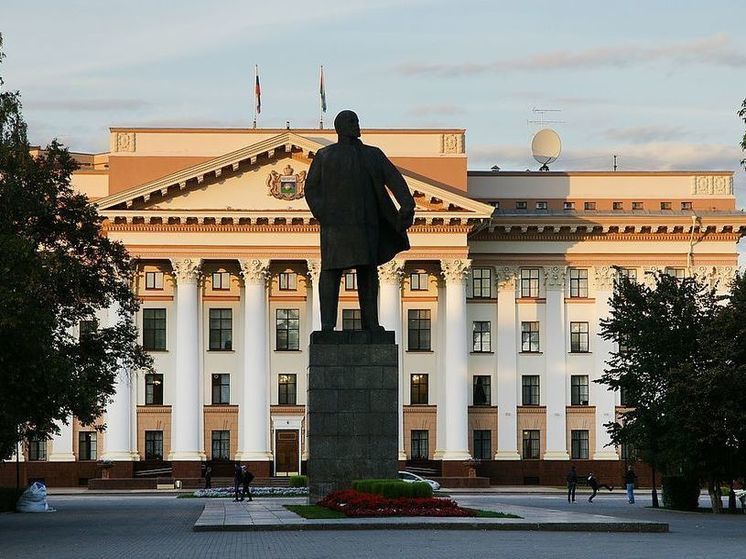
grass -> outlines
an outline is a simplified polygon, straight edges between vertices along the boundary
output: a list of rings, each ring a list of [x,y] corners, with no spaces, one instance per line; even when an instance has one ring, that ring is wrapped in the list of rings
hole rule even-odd
[[[510,518],[519,519],[524,518],[514,514],[495,511],[484,510],[478,509],[465,509],[470,510],[475,512],[477,518]]]
[[[306,519],[333,519],[346,518],[346,516],[341,512],[317,505],[282,505],[287,509]]]

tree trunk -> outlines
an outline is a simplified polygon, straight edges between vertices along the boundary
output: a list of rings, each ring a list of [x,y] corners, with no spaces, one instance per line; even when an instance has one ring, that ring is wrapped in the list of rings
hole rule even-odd
[[[651,495],[652,499],[652,508],[659,508],[659,504],[657,491],[656,486],[656,471],[655,467],[652,467],[652,491]]]
[[[718,514],[722,513],[722,499],[721,490],[719,482],[710,480],[708,482],[708,492],[710,497],[712,510],[713,514]]]

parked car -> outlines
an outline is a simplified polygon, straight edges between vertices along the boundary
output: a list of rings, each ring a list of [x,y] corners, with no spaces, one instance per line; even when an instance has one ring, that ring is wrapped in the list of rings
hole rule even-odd
[[[399,471],[398,474],[399,479],[403,481],[411,483],[418,482],[425,482],[429,484],[432,488],[435,491],[440,489],[440,484],[433,480],[424,478],[416,474],[410,472],[404,471]]]

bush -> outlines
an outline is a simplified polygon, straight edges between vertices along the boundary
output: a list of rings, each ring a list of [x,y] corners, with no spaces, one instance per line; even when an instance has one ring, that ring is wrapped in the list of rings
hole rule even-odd
[[[411,483],[400,480],[382,479],[369,479],[363,480],[353,481],[353,489],[359,492],[380,495],[390,499],[402,497],[411,498],[429,498],[433,496],[433,491],[430,485],[425,482],[419,482]]]
[[[16,511],[16,503],[25,489],[5,488],[0,487],[0,512]]]
[[[294,475],[289,477],[289,487],[293,488],[300,487],[307,487],[307,476],[301,475]]]
[[[690,479],[680,476],[664,476],[662,480],[663,490],[663,501],[664,507],[679,510],[697,510],[700,492],[700,486],[698,480],[694,479]]]

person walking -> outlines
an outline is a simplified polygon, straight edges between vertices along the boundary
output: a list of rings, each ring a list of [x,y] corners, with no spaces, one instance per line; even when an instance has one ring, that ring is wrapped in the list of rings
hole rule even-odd
[[[247,469],[246,466],[242,466],[242,476],[243,490],[241,498],[241,502],[248,495],[249,502],[253,500],[250,490],[250,484],[254,478],[254,474]]]
[[[637,477],[631,465],[629,465],[625,474],[625,483],[628,500],[629,504],[635,504],[634,490]]]
[[[243,476],[242,467],[240,463],[236,462],[234,466],[234,503],[244,499],[241,496],[241,487],[243,480]]]
[[[573,465],[568,473],[566,477],[568,493],[567,494],[568,503],[575,502],[575,496],[578,479],[575,465]]]
[[[609,490],[610,492],[613,491],[613,486],[609,486],[605,484],[599,484],[598,480],[597,480],[591,471],[587,479],[588,484],[592,490],[592,495],[588,498],[588,502],[591,503],[596,495],[599,488],[603,487]]]
[[[212,470],[211,466],[207,466],[205,473],[204,480],[205,478],[205,489],[210,489],[211,487],[211,482]]]

